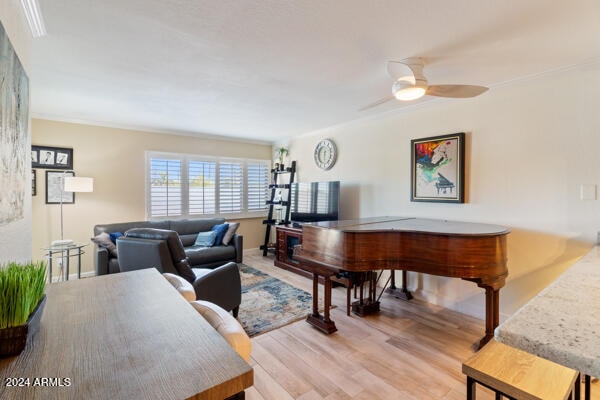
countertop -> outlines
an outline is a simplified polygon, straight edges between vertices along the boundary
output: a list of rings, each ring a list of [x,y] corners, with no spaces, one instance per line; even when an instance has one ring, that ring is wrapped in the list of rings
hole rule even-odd
[[[600,247],[596,246],[503,323],[495,329],[496,340],[571,368],[591,376],[600,376]]]

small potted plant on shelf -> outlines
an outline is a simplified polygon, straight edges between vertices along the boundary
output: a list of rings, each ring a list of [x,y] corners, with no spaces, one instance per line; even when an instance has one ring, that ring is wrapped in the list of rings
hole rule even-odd
[[[0,266],[0,357],[6,357],[20,354],[39,328],[39,324],[45,303],[46,297],[44,293],[46,278],[46,267],[44,262],[38,262],[18,263],[12,262],[5,265]]]
[[[275,164],[278,165],[279,170],[283,171],[285,168],[284,162],[284,158],[288,156],[289,154],[289,149],[286,147],[282,146],[277,148],[275,152],[276,154],[276,158],[278,159],[278,163]]]

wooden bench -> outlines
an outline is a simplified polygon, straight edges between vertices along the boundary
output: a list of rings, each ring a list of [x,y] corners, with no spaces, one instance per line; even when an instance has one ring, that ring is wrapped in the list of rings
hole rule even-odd
[[[525,400],[563,400],[575,398],[579,400],[579,372],[523,351],[492,340],[462,365],[462,372],[467,375],[467,400],[475,400],[476,392],[476,384],[480,384],[490,389],[496,393],[496,400],[506,397],[510,399]]]

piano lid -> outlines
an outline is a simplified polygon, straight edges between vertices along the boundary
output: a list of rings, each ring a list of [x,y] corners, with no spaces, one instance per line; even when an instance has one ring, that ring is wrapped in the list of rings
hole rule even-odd
[[[326,221],[311,223],[305,223],[302,227],[310,227],[339,230],[345,232],[393,231],[414,232],[430,233],[454,235],[496,235],[507,234],[510,230],[504,226],[489,224],[424,218],[384,216],[386,217],[379,217],[363,218],[355,220]]]

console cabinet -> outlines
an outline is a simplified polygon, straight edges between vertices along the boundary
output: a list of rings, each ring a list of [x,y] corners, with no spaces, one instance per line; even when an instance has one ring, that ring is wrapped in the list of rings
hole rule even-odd
[[[308,272],[298,267],[298,261],[294,259],[294,246],[298,245],[302,243],[302,228],[296,228],[291,225],[280,225],[276,227],[276,245],[275,260],[274,262],[275,266],[282,268],[307,277],[312,278],[312,275]]]

